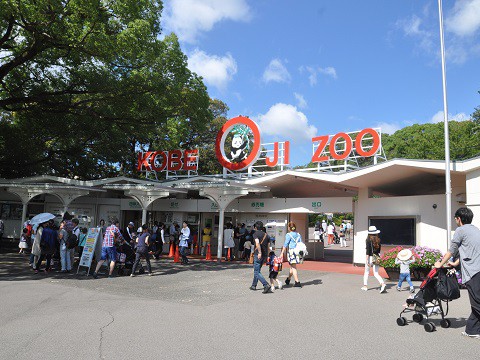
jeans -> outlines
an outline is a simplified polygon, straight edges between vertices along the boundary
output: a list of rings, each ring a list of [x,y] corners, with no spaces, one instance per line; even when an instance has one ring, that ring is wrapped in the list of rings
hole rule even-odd
[[[399,277],[399,281],[397,287],[400,288],[401,288],[403,281],[407,281],[411,289],[412,288],[414,287],[412,281],[411,282],[411,277],[410,273],[400,273]]]
[[[52,254],[43,254],[41,255],[40,255],[37,263],[36,264],[36,270],[40,270],[40,266],[43,260],[46,259],[46,265],[45,270],[50,270],[50,266],[51,262]]]
[[[268,283],[265,279],[261,273],[261,268],[263,264],[265,261],[266,257],[263,257],[259,260],[257,255],[255,253],[254,258],[254,275],[253,279],[252,286],[256,288],[258,281],[260,281],[264,287],[268,285]]]
[[[187,257],[188,251],[188,247],[184,246],[181,246],[179,250],[179,252],[182,258],[182,263],[188,263],[188,259]]]
[[[146,260],[147,265],[147,269],[148,273],[152,273],[151,269],[150,256],[148,251],[149,250],[145,248],[145,250],[137,250],[134,264],[132,270],[132,274],[134,274],[138,265],[139,265],[141,257],[144,256]]]
[[[66,270],[69,271],[72,269],[71,256],[71,252],[72,250],[67,248],[65,245],[60,245],[60,250],[61,270],[64,271]]]

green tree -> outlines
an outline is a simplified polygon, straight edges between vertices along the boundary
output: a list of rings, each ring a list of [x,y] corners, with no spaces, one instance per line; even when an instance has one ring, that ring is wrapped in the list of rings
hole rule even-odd
[[[206,128],[213,118],[209,108],[210,100],[201,78],[188,70],[186,57],[181,50],[176,36],[172,34],[159,41],[161,33],[160,18],[163,3],[153,0],[113,0],[108,2],[97,0],[24,0],[20,1],[0,0],[0,176],[7,177],[27,176],[40,173],[87,178],[135,173],[137,150],[155,143],[176,142],[177,146],[195,141],[194,136]]]
[[[443,123],[437,123],[435,124],[417,124],[401,129],[391,135],[386,135],[382,136],[382,143],[388,159],[398,158],[417,159],[441,160],[445,158],[444,147],[444,130]],[[457,160],[469,158],[476,156],[480,154],[480,139],[475,133],[475,123],[472,121],[449,121],[450,148],[450,153],[451,159]]]

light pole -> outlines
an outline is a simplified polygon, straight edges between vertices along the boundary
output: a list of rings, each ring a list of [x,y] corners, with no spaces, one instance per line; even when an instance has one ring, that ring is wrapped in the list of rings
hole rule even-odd
[[[438,0],[439,15],[440,37],[442,68],[443,92],[444,118],[445,155],[445,173],[446,207],[447,233],[447,251],[450,245],[451,239],[452,220],[451,222],[451,194],[450,163],[449,133],[448,120],[447,94],[446,79],[445,50],[444,42],[443,19],[442,0]]]

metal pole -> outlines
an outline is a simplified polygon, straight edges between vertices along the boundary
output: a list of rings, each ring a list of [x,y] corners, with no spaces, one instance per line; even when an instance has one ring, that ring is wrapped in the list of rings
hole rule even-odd
[[[446,78],[445,51],[444,40],[443,21],[442,0],[438,0],[439,14],[440,37],[441,49],[442,69],[443,91],[444,115],[444,126],[445,148],[445,175],[446,197],[446,209],[447,231],[447,251],[450,246],[452,224],[451,217],[451,193],[450,164],[449,134],[448,121],[447,93]]]
[[[225,208],[223,208],[223,204],[217,201],[219,205],[219,222],[218,235],[217,256],[217,262],[220,263],[222,258],[223,250],[223,242],[224,224]]]

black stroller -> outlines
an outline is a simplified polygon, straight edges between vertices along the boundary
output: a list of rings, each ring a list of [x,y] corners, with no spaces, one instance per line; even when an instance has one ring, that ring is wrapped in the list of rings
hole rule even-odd
[[[118,253],[117,256],[117,265],[116,263],[117,271],[118,276],[127,276],[131,274],[136,255],[134,249],[127,243],[125,242],[117,248]],[[139,268],[139,274],[143,274],[145,271],[140,261]]]
[[[426,278],[422,283],[418,292],[414,297],[406,300],[407,306],[400,314],[397,320],[397,325],[402,326],[407,325],[407,319],[401,315],[410,312],[414,312],[412,320],[417,323],[421,323],[425,316],[427,321],[424,325],[425,331],[430,332],[435,331],[436,327],[434,323],[429,320],[429,316],[440,314],[442,318],[440,324],[442,328],[448,328],[452,325],[450,321],[444,317],[448,314],[448,307],[449,301],[454,300],[460,297],[460,290],[454,270],[445,268],[439,269],[434,268],[429,273]],[[445,312],[442,303],[446,303],[446,310]]]

